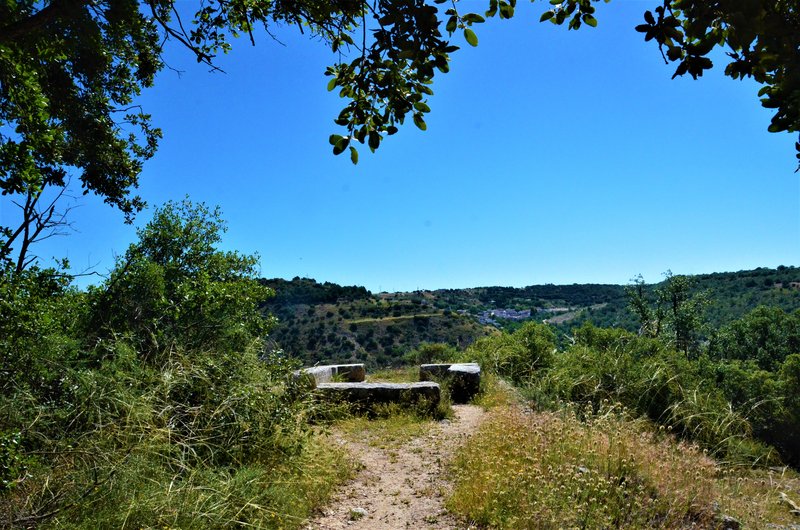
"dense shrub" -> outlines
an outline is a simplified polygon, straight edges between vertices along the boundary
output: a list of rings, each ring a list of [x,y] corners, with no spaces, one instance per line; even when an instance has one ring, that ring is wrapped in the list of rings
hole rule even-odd
[[[552,362],[555,349],[555,334],[548,325],[535,322],[527,322],[512,334],[502,333],[479,339],[465,350],[462,356],[462,360],[470,362],[478,362],[482,368],[500,376],[508,378],[517,383],[522,383],[529,380],[537,371],[548,367]]]
[[[670,349],[655,339],[645,338],[617,330],[602,330],[585,325],[576,335],[576,344],[555,356],[552,366],[532,380],[526,392],[542,408],[556,407],[565,402],[588,404],[596,411],[606,403],[620,403],[629,410],[663,424],[678,434],[699,444],[723,459],[752,462],[761,460],[765,463],[775,462],[775,456],[767,447],[751,439],[752,429],[744,410],[731,408],[723,390],[717,387],[712,379],[713,367],[706,358],[690,359],[687,354]]]
[[[19,272],[8,269],[0,270],[0,395],[11,396],[21,392],[32,392],[49,401],[57,400],[63,392],[63,366],[73,364],[78,356],[78,342],[75,338],[75,323],[79,321],[84,307],[82,294],[69,287],[69,279],[57,270],[33,268]]]
[[[440,343],[422,343],[414,350],[412,350],[405,355],[404,359],[407,363],[417,365],[421,364],[440,363],[445,363],[452,362],[458,357],[459,353],[455,347],[448,344]]]

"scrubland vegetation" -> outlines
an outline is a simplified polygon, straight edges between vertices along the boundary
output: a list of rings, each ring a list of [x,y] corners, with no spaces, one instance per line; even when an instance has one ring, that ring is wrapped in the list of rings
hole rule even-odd
[[[449,417],[450,403],[445,399],[435,411],[387,406],[360,416],[344,408],[322,407],[290,373],[300,362],[264,342],[277,322],[261,310],[272,290],[257,279],[256,258],[217,249],[224,226],[218,212],[184,201],[163,206],[100,285],[79,291],[56,269],[3,270],[0,286],[0,527],[125,528],[298,528],[354,470],[340,448],[320,434],[331,424],[371,445],[392,446],[427,432],[433,419]],[[711,330],[703,327],[702,296],[682,277],[671,277],[656,290],[633,287],[629,294],[640,332],[583,325],[565,336],[547,324],[527,321],[512,332],[494,332],[468,345],[423,342],[403,354],[404,369],[373,373],[373,380],[415,380],[417,364],[442,361],[474,361],[482,365],[484,391],[475,402],[490,410],[489,419],[459,452],[451,468],[455,486],[449,508],[469,522],[496,528],[577,527],[715,527],[725,514],[753,527],[799,522],[790,505],[800,499],[800,482],[794,470],[800,463],[800,312],[760,306],[740,318]]]
[[[340,450],[324,446],[309,418],[318,413],[306,390],[295,385],[289,375],[294,363],[264,348],[263,338],[274,322],[260,313],[259,304],[272,293],[256,281],[255,258],[216,249],[224,226],[217,212],[185,202],[161,208],[103,283],[84,292],[73,289],[58,271],[33,269],[18,273],[4,272],[0,286],[0,527],[120,528],[228,528],[233,527],[296,528],[349,472]]]
[[[720,331],[713,345],[689,344],[688,352],[676,350],[675,327],[668,317],[662,334],[649,338],[618,329],[600,329],[587,324],[575,332],[573,345],[557,350],[551,327],[529,322],[516,331],[482,339],[453,358],[478,362],[489,371],[514,382],[525,406],[497,407],[482,428],[460,452],[452,467],[456,485],[449,507],[473,523],[499,528],[546,528],[556,526],[589,528],[718,527],[727,516],[759,529],[768,524],[797,524],[798,517],[789,501],[800,499],[800,481],[795,471],[800,453],[797,356],[791,334],[800,319],[800,314],[760,308]],[[734,347],[720,349],[718,345],[727,341],[753,348],[747,361]]]

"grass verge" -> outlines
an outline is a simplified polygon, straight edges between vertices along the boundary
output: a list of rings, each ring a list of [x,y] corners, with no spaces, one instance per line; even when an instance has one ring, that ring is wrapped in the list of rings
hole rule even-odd
[[[507,529],[565,527],[598,528],[655,528],[714,527],[716,519],[721,513],[733,516],[746,525],[758,528],[768,522],[778,524],[796,523],[787,509],[777,502],[782,491],[795,496],[800,492],[797,476],[788,472],[743,472],[732,468],[724,469],[695,447],[676,442],[672,436],[656,429],[648,421],[628,419],[617,410],[611,409],[595,414],[581,410],[583,421],[574,409],[567,408],[561,411],[527,414],[517,407],[498,407],[493,410],[481,429],[457,454],[452,467],[455,488],[447,503],[449,509],[474,524]]]
[[[415,382],[419,381],[419,366],[405,366],[407,367],[381,369],[367,375],[367,382],[382,382],[405,383]]]
[[[371,446],[385,449],[398,447],[417,437],[424,435],[434,426],[436,421],[451,418],[453,413],[447,391],[443,391],[438,405],[433,410],[427,402],[420,402],[415,405],[406,403],[394,403],[375,405],[365,413],[346,416],[335,423],[339,431],[352,440],[366,443]]]
[[[300,529],[316,507],[323,505],[336,487],[352,475],[343,450],[328,443],[324,436],[313,436],[300,453],[281,461],[260,464],[256,463],[230,469],[198,466],[171,473],[156,447],[131,453],[115,470],[103,496],[92,498],[52,518],[43,528],[76,529],[105,528],[152,528],[219,529],[250,527],[269,529]]]

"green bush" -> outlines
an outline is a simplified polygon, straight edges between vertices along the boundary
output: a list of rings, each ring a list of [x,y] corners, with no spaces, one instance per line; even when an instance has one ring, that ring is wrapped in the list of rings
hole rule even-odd
[[[18,393],[32,392],[46,401],[59,400],[64,391],[63,376],[63,367],[74,363],[78,357],[78,342],[75,338],[75,323],[79,321],[84,307],[82,294],[69,287],[69,279],[57,270],[32,268],[21,272],[6,269],[0,270],[0,395],[12,396]]]
[[[743,317],[720,329],[711,340],[709,347],[709,355],[714,359],[729,360],[754,361],[761,370],[777,371],[787,356],[800,352],[800,310],[788,313],[779,308],[760,306]]]
[[[26,470],[25,459],[21,452],[20,444],[21,432],[16,431],[5,433],[0,432],[0,495],[9,490],[13,489],[24,477]]]
[[[658,341],[615,330],[600,330],[585,325],[578,333],[575,345],[557,355],[550,369],[540,373],[525,391],[542,408],[556,407],[565,402],[588,404],[597,412],[605,403],[620,403],[629,410],[658,422],[683,437],[699,444],[721,458],[742,462],[774,463],[776,455],[765,446],[751,438],[753,430],[744,412],[732,408],[722,389],[718,388],[708,375],[713,372],[706,359],[690,360],[685,353],[668,349]]]
[[[508,378],[516,383],[522,383],[530,379],[537,371],[549,367],[553,361],[555,350],[555,333],[548,325],[535,322],[528,322],[511,334],[503,333],[479,339],[467,348],[461,356],[461,360],[468,362],[476,362],[480,364],[483,370]]]
[[[442,363],[452,362],[458,357],[459,353],[457,349],[452,345],[441,343],[421,343],[416,349],[408,352],[404,357],[404,361],[408,363],[417,365],[421,364]]]

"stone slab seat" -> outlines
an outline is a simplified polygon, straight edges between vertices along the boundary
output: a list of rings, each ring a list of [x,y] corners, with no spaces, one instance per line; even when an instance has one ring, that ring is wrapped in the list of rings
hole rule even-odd
[[[318,383],[317,388],[317,393],[327,399],[347,402],[365,406],[369,406],[377,404],[396,403],[404,405],[414,404],[425,400],[432,409],[436,407],[440,400],[440,387],[437,383],[431,382],[399,383],[361,383]]]
[[[481,370],[479,364],[475,363],[442,363],[438,364],[424,364],[420,366],[419,377],[420,381],[443,380],[449,383],[451,396],[452,400],[457,403],[463,403],[467,402],[479,392],[480,386],[480,378]]]
[[[364,364],[343,364],[341,365],[323,365],[306,368],[294,372],[295,378],[306,378],[315,386],[321,383],[326,383],[330,382],[336,377],[348,382],[364,382],[366,374]]]

